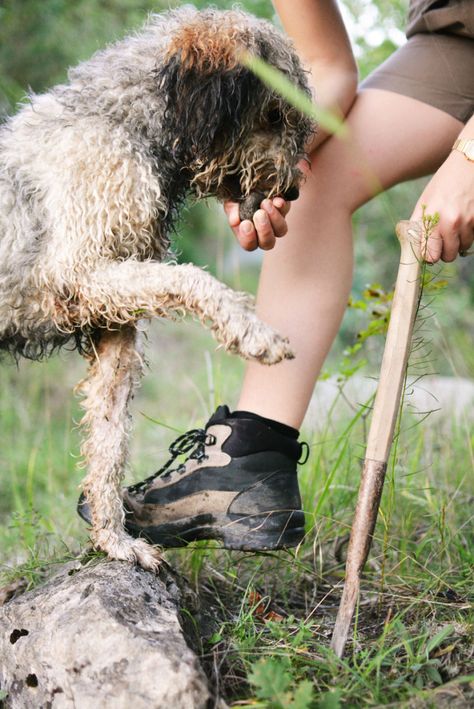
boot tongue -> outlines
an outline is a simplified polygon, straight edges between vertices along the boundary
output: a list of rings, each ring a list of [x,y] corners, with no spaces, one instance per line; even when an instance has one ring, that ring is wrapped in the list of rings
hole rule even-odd
[[[210,426],[221,423],[228,419],[230,415],[230,411],[227,405],[220,405],[216,410],[209,420],[206,425],[206,430]]]

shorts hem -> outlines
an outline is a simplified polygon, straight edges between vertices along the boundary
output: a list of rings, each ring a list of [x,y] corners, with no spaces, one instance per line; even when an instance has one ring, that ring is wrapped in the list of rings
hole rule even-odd
[[[369,89],[373,88],[388,91],[409,97],[436,108],[458,120],[464,124],[471,118],[472,112],[469,106],[464,105],[459,105],[459,98],[456,94],[452,96],[453,102],[451,105],[447,99],[447,95],[444,91],[438,99],[432,95],[428,96],[424,91],[424,86],[408,77],[380,71],[375,75],[370,76],[361,83],[359,87],[360,90]]]

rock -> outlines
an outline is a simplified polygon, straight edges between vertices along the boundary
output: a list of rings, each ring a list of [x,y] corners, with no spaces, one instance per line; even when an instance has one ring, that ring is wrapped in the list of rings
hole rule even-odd
[[[441,426],[451,427],[452,422],[471,424],[474,420],[474,382],[464,378],[428,376],[422,378],[410,376],[407,383],[404,404],[404,412],[412,414],[419,419],[424,419],[429,411],[429,424],[435,422]],[[378,383],[377,379],[356,375],[347,380],[342,394],[336,377],[318,383],[305,419],[305,425],[312,430],[323,430],[327,424],[327,418],[330,414],[333,421],[353,417],[363,404],[370,403],[370,397],[375,394]]]
[[[175,576],[164,567],[156,575],[123,562],[101,560],[83,565],[79,562],[65,565],[57,574],[43,585],[8,602],[0,610],[0,689],[8,693],[3,705],[9,709],[70,709],[131,709],[205,709],[209,699],[207,682],[197,657],[187,643],[180,620],[180,608],[184,610],[183,617],[194,612],[192,595],[179,588]]]

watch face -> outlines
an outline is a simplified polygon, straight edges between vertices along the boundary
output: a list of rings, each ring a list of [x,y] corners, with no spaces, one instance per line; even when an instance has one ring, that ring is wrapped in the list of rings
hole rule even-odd
[[[468,159],[474,161],[474,140],[470,140],[466,145],[464,149],[464,153]]]

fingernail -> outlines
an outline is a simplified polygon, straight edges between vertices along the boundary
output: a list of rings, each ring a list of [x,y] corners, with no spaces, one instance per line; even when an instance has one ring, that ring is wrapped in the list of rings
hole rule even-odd
[[[244,234],[248,234],[252,233],[253,229],[253,225],[252,224],[249,220],[245,220],[245,221],[241,223],[241,230],[242,230]]]
[[[255,221],[262,225],[266,224],[267,220],[267,217],[264,211],[260,210],[255,213],[254,218]]]

